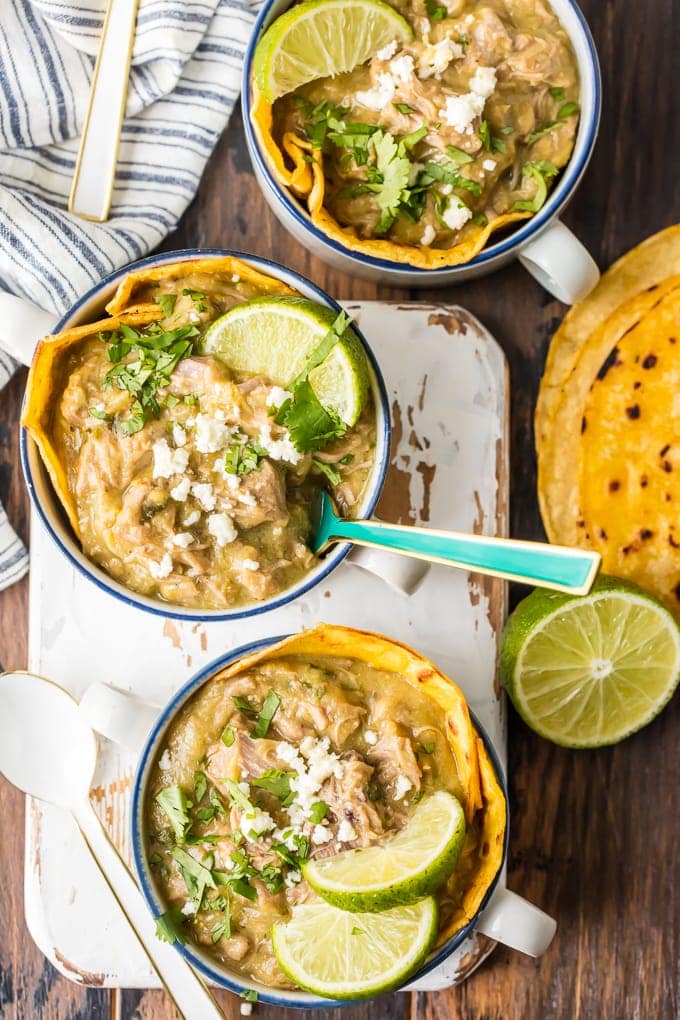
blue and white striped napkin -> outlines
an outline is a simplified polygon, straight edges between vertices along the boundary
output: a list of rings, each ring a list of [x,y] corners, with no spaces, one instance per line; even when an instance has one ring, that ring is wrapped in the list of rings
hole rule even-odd
[[[0,0],[0,288],[25,298],[44,309],[61,315],[86,289],[113,270],[148,253],[173,229],[194,195],[207,160],[227,122],[238,94],[242,61],[256,9],[248,0],[140,0],[129,95],[110,219],[102,224],[81,221],[66,211],[78,146],[87,108],[93,66],[107,4],[106,0]],[[18,542],[0,509],[0,589],[15,580]],[[10,369],[10,359],[3,357],[0,366],[0,390]]]

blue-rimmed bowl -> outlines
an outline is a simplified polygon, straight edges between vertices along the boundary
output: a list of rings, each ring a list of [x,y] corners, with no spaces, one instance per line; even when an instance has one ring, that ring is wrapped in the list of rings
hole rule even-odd
[[[474,258],[464,265],[427,270],[354,252],[317,228],[306,210],[286,188],[280,185],[266,156],[258,145],[251,118],[253,57],[258,38],[278,16],[291,6],[290,0],[264,0],[245,58],[242,83],[242,98],[246,139],[254,171],[266,201],[283,226],[308,250],[336,268],[369,279],[397,286],[443,286],[486,274],[517,258],[549,290],[561,300],[572,303],[590,291],[599,278],[599,270],[585,248],[558,218],[578,187],[595,145],[601,110],[601,79],[597,53],[585,18],[574,0],[550,0],[550,4],[570,39],[576,56],[579,71],[581,115],[574,150],[570,160],[541,210],[530,219],[520,224],[509,234],[490,244]]]
[[[168,908],[159,894],[153,873],[147,861],[145,817],[146,792],[153,765],[162,746],[168,729],[187,702],[202,686],[223,669],[242,658],[281,641],[289,635],[282,635],[257,641],[218,657],[195,674],[175,695],[157,717],[142,749],[133,783],[131,804],[130,829],[133,862],[138,882],[151,912],[156,918]],[[210,982],[240,995],[247,991],[256,992],[259,1001],[274,1005],[301,1009],[352,1005],[353,1001],[327,999],[299,989],[278,989],[265,986],[221,964],[213,957],[193,943],[174,943],[178,952]],[[416,982],[445,961],[471,935],[494,892],[506,858],[508,843],[508,800],[506,783],[500,763],[489,738],[472,712],[473,723],[483,742],[504,797],[506,808],[506,821],[502,861],[485,894],[478,911],[469,923],[435,951],[418,971],[408,977],[406,983]]]
[[[97,587],[130,606],[165,617],[194,621],[231,620],[257,615],[287,604],[319,583],[338,566],[351,549],[349,543],[339,543],[299,582],[269,599],[230,610],[210,610],[185,608],[134,592],[110,576],[84,554],[55,493],[35,442],[22,428],[21,453],[23,471],[31,500],[41,522],[53,541],[70,562]],[[52,331],[57,332],[96,320],[104,315],[104,306],[111,300],[120,280],[132,270],[175,262],[215,256],[232,256],[283,282],[305,297],[340,312],[340,306],[324,292],[304,277],[269,260],[234,251],[218,249],[190,249],[152,256],[117,271],[92,288],[65,314]],[[368,359],[370,382],[376,412],[377,428],[374,466],[357,513],[359,517],[370,517],[378,501],[389,465],[391,426],[389,403],[383,378],[375,357],[360,330],[355,326],[355,330],[363,345]]]

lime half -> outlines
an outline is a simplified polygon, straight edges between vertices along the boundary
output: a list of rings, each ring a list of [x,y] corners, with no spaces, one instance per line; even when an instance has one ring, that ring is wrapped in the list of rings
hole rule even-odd
[[[560,745],[581,748],[597,747],[618,742],[649,723],[671,698],[680,677],[680,630],[673,616],[663,605],[638,586],[612,577],[601,576],[586,597],[537,590],[521,602],[508,619],[502,639],[501,672],[504,685],[519,713],[532,730]]]
[[[438,927],[438,913],[435,899],[428,898],[412,905],[399,907],[383,913],[353,914],[338,909],[323,901],[315,901],[293,907],[291,920],[284,924],[275,924],[272,930],[273,950],[280,967],[289,978],[302,988],[328,998],[351,999],[375,996],[401,985],[426,958],[436,939]]]
[[[217,355],[233,370],[264,375],[274,383],[286,387],[304,370],[309,355],[317,348],[335,322],[338,313],[326,307],[306,299],[280,296],[258,298],[235,306],[213,323],[206,331],[201,348],[203,353]],[[369,377],[366,357],[362,344],[351,328],[347,328],[326,359],[310,372],[309,381],[321,405],[335,412],[348,426],[353,426],[360,416],[367,394]]]
[[[254,57],[254,74],[259,88],[269,103],[310,81],[350,71],[374,56],[377,51],[394,41],[405,43],[413,37],[413,32],[407,21],[390,5],[379,0],[308,0],[292,7],[273,22],[258,42]]]
[[[454,796],[444,791],[439,791],[419,803],[403,830],[379,846],[340,852],[333,857],[307,861],[303,866],[304,877],[324,899],[343,910],[352,911],[381,911],[402,904],[413,903],[433,892],[446,881],[454,868],[465,839],[465,820],[462,807]]]

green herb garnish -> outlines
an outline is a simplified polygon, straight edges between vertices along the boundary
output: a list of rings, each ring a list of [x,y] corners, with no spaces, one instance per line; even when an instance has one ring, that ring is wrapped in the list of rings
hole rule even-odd
[[[233,726],[227,725],[222,732],[220,739],[225,746],[229,747],[233,745],[235,741],[236,736],[236,732]]]
[[[405,115],[414,115],[418,113],[418,111],[406,103],[400,102],[393,102],[393,106],[401,113]]]
[[[317,801],[312,804],[309,814],[310,821],[318,825],[327,815],[329,810],[329,805],[322,801]]]
[[[325,475],[332,487],[338,485],[342,479],[341,473],[332,465],[321,461],[317,459],[312,459],[312,465],[324,475]]]
[[[155,301],[158,305],[164,317],[168,317],[173,313],[177,298],[177,294],[162,294],[155,297]]]
[[[201,771],[196,771],[194,774],[194,801],[197,805],[202,799],[207,791],[208,785],[206,775]]]
[[[192,822],[187,812],[191,805],[184,792],[178,784],[162,789],[156,796],[156,801],[162,809],[170,822],[177,841],[181,843]]]
[[[232,696],[232,702],[238,710],[248,715],[258,715],[258,709],[254,708],[246,699],[239,696]]]
[[[248,442],[246,436],[234,442],[228,447],[225,456],[225,471],[229,474],[244,476],[257,469],[260,460],[267,456],[269,452],[254,441]]]
[[[473,157],[463,150],[451,144],[446,145],[446,153],[459,165],[464,165],[473,162]]]
[[[213,926],[210,933],[212,943],[216,944],[222,937],[231,938],[231,914],[230,903],[228,899],[224,898],[225,905],[224,910],[224,916],[222,920]]]
[[[249,1002],[258,1002],[258,995],[257,991],[251,989],[247,989],[240,993],[240,997]]]
[[[109,423],[113,420],[113,416],[109,414],[105,411],[99,409],[95,407],[88,408],[88,413],[93,417],[99,420]]]
[[[559,172],[557,167],[548,160],[536,162],[529,162],[523,165],[522,170],[523,176],[531,176],[536,182],[536,194],[532,200],[519,200],[515,202],[513,208],[520,211],[538,212],[543,205],[547,197],[547,183]]]
[[[257,890],[251,885],[247,879],[241,878],[237,878],[229,883],[234,892],[243,897],[253,902],[257,897]]]
[[[447,8],[437,3],[437,0],[426,0],[425,6],[429,17],[435,20],[442,20],[446,18],[448,14]]]
[[[205,293],[198,290],[194,290],[187,288],[183,288],[182,295],[190,297],[197,311],[202,312],[206,310],[205,301],[206,297]]]
[[[280,705],[280,697],[273,691],[269,691],[266,696],[251,735],[253,738],[258,739],[265,737],[271,723]]]
[[[288,771],[273,769],[269,769],[263,773],[261,777],[251,780],[250,786],[264,791],[281,800],[283,808],[289,806],[296,795],[291,791],[290,782],[295,773]]]
[[[236,781],[229,779],[224,779],[223,781],[226,787],[232,802],[245,811],[253,811],[254,807],[249,798]]]
[[[557,100],[563,100],[565,97],[565,91],[563,87],[552,86],[549,90],[551,96]]]
[[[184,929],[184,925],[186,918],[179,907],[173,907],[168,910],[156,918],[156,936],[162,941],[170,943],[178,942],[182,944],[186,944],[186,937]]]

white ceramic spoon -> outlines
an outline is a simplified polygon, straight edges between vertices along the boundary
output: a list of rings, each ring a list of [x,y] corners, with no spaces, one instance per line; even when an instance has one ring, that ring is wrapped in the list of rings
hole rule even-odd
[[[97,757],[97,741],[72,696],[56,684],[33,674],[19,671],[0,675],[0,772],[22,791],[45,802],[60,806],[71,813],[100,871],[160,978],[185,1020],[224,1020],[223,1014],[203,981],[173,948],[156,937],[154,920],[130,872],[103,829],[88,797]]]

